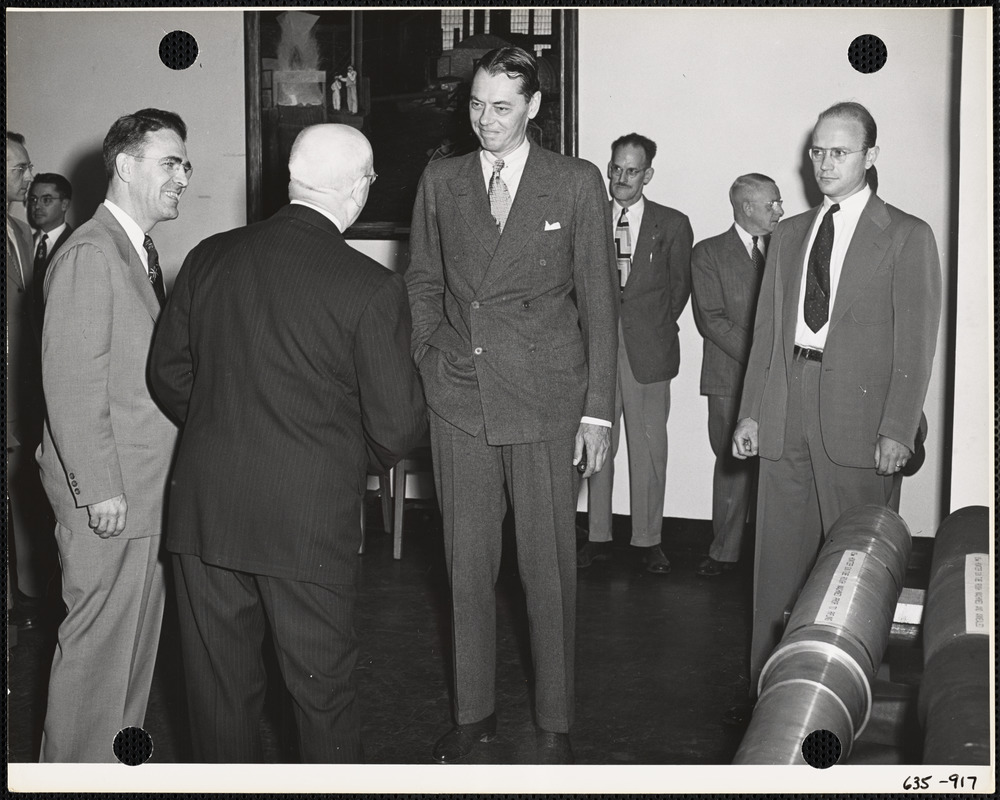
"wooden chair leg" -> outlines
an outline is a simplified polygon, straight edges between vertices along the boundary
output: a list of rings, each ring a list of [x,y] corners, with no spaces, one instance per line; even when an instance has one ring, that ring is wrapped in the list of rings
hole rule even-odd
[[[391,494],[391,472],[379,474],[379,484],[381,504],[383,519],[383,530],[387,532],[392,531],[393,518],[393,514]]]
[[[393,558],[400,561],[402,552],[402,543],[403,515],[405,497],[406,477],[406,469],[401,461],[395,468],[394,484],[393,535]]]

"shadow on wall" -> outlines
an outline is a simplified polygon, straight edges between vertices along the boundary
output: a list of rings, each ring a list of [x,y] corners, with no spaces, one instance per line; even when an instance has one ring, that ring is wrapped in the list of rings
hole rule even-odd
[[[97,148],[82,153],[70,170],[67,176],[73,188],[73,197],[71,209],[71,215],[74,225],[78,227],[92,217],[97,207],[104,200],[107,187],[107,181],[101,148]]]

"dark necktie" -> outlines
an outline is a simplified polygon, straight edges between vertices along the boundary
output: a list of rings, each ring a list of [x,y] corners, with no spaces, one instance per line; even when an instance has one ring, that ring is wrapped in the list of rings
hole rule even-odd
[[[47,234],[43,232],[41,235],[37,248],[34,260],[34,273],[37,280],[37,277],[44,268],[47,255]]]
[[[501,234],[507,220],[512,202],[508,189],[500,174],[504,166],[504,160],[498,160],[494,163],[492,175],[489,182],[488,193],[492,215]]]
[[[158,258],[158,254],[151,238],[146,234],[143,243],[144,248],[147,252],[148,258],[148,277],[161,308],[165,305],[165,294],[163,281]]]
[[[809,255],[807,269],[807,281],[804,308],[804,320],[813,333],[822,328],[829,318],[830,268],[834,236],[834,225],[833,214],[839,210],[839,204],[832,204],[822,220],[815,240]]]
[[[758,236],[752,236],[752,249],[751,256],[753,264],[758,272],[762,272],[765,265],[765,258],[758,246]]]
[[[627,215],[627,208],[623,208],[616,226],[615,236],[616,248],[616,258],[620,281],[620,288],[624,289],[629,276],[632,251],[631,233]]]

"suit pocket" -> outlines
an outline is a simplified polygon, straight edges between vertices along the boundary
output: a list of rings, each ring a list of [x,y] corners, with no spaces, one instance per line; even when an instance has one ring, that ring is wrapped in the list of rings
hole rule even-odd
[[[886,324],[892,321],[893,313],[891,289],[893,273],[887,269],[876,272],[857,299],[851,306],[850,313],[851,318],[858,324],[869,326]]]

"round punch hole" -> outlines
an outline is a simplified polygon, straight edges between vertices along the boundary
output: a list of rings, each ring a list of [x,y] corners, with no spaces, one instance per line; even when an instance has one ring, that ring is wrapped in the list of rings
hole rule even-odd
[[[884,67],[887,61],[887,48],[883,40],[873,34],[866,34],[857,37],[852,41],[848,49],[848,55],[850,63],[855,70],[866,74],[876,72]]]
[[[151,756],[153,748],[152,738],[145,730],[139,727],[128,727],[121,730],[116,734],[113,744],[113,751],[118,760],[129,766],[137,766],[147,761]]]
[[[842,745],[836,734],[828,730],[815,730],[803,739],[801,751],[804,759],[810,766],[820,769],[826,769],[839,762],[842,752]]]
[[[199,52],[197,42],[191,34],[185,31],[176,30],[167,34],[161,39],[159,47],[159,56],[164,65],[173,70],[180,70],[187,69],[195,63]]]

